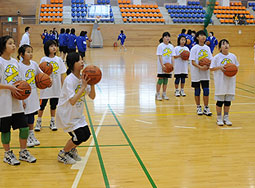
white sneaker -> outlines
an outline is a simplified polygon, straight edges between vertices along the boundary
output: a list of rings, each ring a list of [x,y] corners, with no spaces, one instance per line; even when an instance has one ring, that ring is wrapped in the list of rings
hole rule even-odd
[[[175,95],[176,97],[180,97],[180,92],[177,88],[175,91]]]
[[[37,140],[33,132],[32,134],[31,132],[30,136],[35,146],[41,145],[40,144],[39,140]]]
[[[37,120],[36,125],[34,129],[36,131],[40,131],[41,129],[41,120]]]
[[[161,101],[162,101],[162,96],[161,98],[160,94],[156,94],[155,97],[156,100]]]
[[[197,106],[197,115],[203,115],[202,108],[201,106]]]
[[[169,100],[169,97],[165,95],[162,95],[162,98],[165,100]]]
[[[229,116],[228,115],[224,115],[223,120],[224,124],[226,124],[228,126],[232,126],[232,122],[230,121],[229,120]]]
[[[11,165],[20,165],[20,161],[18,160],[17,159],[12,150],[10,150],[4,153],[4,157],[3,161],[6,163],[7,163]]]
[[[50,129],[53,131],[57,131],[58,130],[56,126],[54,121],[51,120],[50,125]]]
[[[224,124],[221,117],[219,120],[217,117],[217,122],[216,122],[218,126],[223,126]]]
[[[27,139],[27,147],[34,147],[35,145],[33,141],[33,137],[32,139],[31,135],[30,133]]]
[[[181,90],[180,93],[181,96],[185,97],[186,95],[184,92],[184,90]]]
[[[29,162],[30,163],[35,163],[36,162],[36,158],[31,155],[27,149],[25,149],[19,152],[19,159],[25,161]]]
[[[63,163],[66,164],[75,164],[76,162],[71,156],[70,158],[69,152],[65,152],[62,150],[61,149],[58,155],[58,161]]]
[[[211,116],[212,114],[212,112],[211,112],[209,107],[205,107],[204,110],[203,114],[208,115],[206,116]]]
[[[74,148],[69,152],[68,153],[70,157],[71,157],[76,161],[81,161],[82,160],[80,156],[79,157],[78,152],[76,148]]]

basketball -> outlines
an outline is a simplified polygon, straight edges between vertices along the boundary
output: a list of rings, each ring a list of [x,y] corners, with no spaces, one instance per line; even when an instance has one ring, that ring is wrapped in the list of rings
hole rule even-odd
[[[89,42],[92,42],[92,39],[90,39]]]
[[[166,73],[168,73],[172,72],[174,68],[173,69],[173,65],[169,63],[166,63],[164,64],[166,68]]]
[[[39,66],[42,71],[48,75],[50,75],[51,74],[53,70],[53,65],[52,67],[51,63],[47,62],[42,62]]]
[[[21,94],[20,96],[15,94],[11,93],[13,97],[19,100],[23,100],[29,97],[31,93],[31,87],[26,81],[22,80],[18,81],[14,83],[18,89],[19,89],[23,90],[18,92]]]
[[[189,45],[191,44],[191,40],[189,39],[188,38],[186,44]]]
[[[210,41],[206,41],[205,43],[208,47],[210,45]]]
[[[190,55],[190,52],[186,50],[184,50],[180,55],[182,60],[188,60]]]
[[[41,34],[41,39],[44,39],[45,37],[45,36]]]
[[[236,65],[231,63],[229,63],[224,66],[225,70],[224,74],[229,77],[232,77],[236,75],[238,71],[238,69]]]
[[[200,66],[204,66],[205,65],[210,66],[211,62],[208,58],[201,58],[203,59],[199,60],[199,64]]]
[[[98,27],[97,30],[100,30],[100,27]]]
[[[44,89],[48,87],[51,87],[52,83],[52,82],[49,75],[48,75],[44,73],[40,73],[36,75],[35,80],[37,88],[42,89]]]
[[[113,46],[116,47],[117,47],[117,42],[114,42]]]
[[[101,80],[102,74],[101,70],[96,66],[92,65],[88,65],[83,71],[83,73],[87,75],[90,80],[88,82],[89,85],[93,85],[98,83]]]

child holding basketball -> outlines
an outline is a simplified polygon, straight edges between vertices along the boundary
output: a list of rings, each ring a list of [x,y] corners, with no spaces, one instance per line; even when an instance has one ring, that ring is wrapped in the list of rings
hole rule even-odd
[[[234,98],[235,92],[236,76],[230,77],[224,75],[224,70],[225,72],[224,65],[225,65],[229,63],[235,64],[238,68],[239,64],[239,63],[235,55],[229,52],[229,44],[228,40],[224,39],[223,39],[219,42],[219,46],[220,52],[214,57],[210,66],[210,70],[215,72],[214,73],[215,93],[215,100],[217,101],[216,105],[217,119],[217,125],[222,126],[225,124],[229,126],[233,125],[231,124],[233,123],[229,121],[229,113],[231,102]],[[224,103],[224,115],[222,120],[222,107]]]
[[[91,134],[88,126],[83,112],[84,108],[85,95],[87,95],[92,99],[94,99],[96,94],[94,85],[88,85],[89,78],[83,73],[81,76],[81,71],[84,66],[82,59],[78,53],[74,52],[67,55],[67,64],[68,68],[67,73],[68,75],[65,80],[61,91],[59,103],[58,108],[56,114],[56,123],[58,128],[63,128],[63,130],[69,134],[72,138],[68,140],[64,148],[59,152],[58,157],[58,161],[67,164],[73,164],[77,161],[81,160],[80,156],[78,155],[76,147],[82,143],[88,140]]]
[[[191,49],[189,61],[190,60],[192,61],[191,66],[191,78],[192,84],[190,85],[194,88],[195,92],[195,100],[197,107],[197,113],[198,115],[202,115],[204,114],[211,117],[212,113],[208,105],[209,101],[209,85],[210,75],[209,66],[205,65],[201,66],[200,64],[199,66],[199,61],[204,58],[208,58],[210,60],[212,59],[212,55],[210,49],[207,45],[204,44],[206,39],[206,35],[204,31],[202,30],[201,30],[196,33],[195,41],[196,39],[196,45]],[[200,104],[200,91],[201,93],[200,84],[202,87],[203,91],[204,111],[202,111],[202,108]]]
[[[120,40],[120,51],[121,51],[122,47],[125,51],[126,49],[124,45],[124,43],[126,39],[126,35],[125,35],[123,30],[119,31],[121,32],[119,35],[117,40]]]
[[[25,114],[29,128],[29,133],[27,141],[27,145],[28,147],[32,147],[36,145],[40,145],[40,143],[35,137],[33,129],[34,127],[34,115],[36,115],[38,110],[40,109],[39,99],[35,82],[35,76],[39,73],[41,72],[37,63],[31,60],[33,56],[33,48],[29,45],[24,44],[20,47],[18,51],[18,58],[19,60],[21,56],[23,58],[21,59],[19,64],[20,72],[22,79],[26,81],[31,87],[31,93],[29,97],[27,99],[23,100],[23,105],[25,112]]]
[[[182,96],[185,97],[186,95],[184,92],[185,79],[187,78],[188,74],[188,65],[189,61],[187,60],[182,60],[181,56],[180,54],[184,51],[189,51],[189,48],[185,46],[187,41],[186,37],[182,35],[179,36],[177,42],[178,46],[175,47],[175,52],[176,56],[174,56],[175,60],[174,70],[175,84],[175,96],[178,97]],[[178,89],[180,81],[181,81],[181,90]]]
[[[0,125],[1,139],[3,147],[5,151],[3,161],[11,165],[19,165],[21,160],[28,161],[26,162],[32,163],[36,162],[36,158],[32,156],[26,148],[26,146],[29,130],[25,117],[24,110],[22,105],[22,101],[12,97],[11,93],[16,95],[20,95],[19,93],[20,89],[16,88],[14,84],[16,81],[20,80],[19,68],[18,63],[15,59],[11,58],[11,54],[15,53],[16,48],[13,37],[8,36],[4,36],[0,38],[0,97]],[[12,150],[10,150],[11,126],[13,130],[19,129],[19,138],[20,146],[19,159],[18,161]]]
[[[174,59],[175,53],[174,46],[171,44],[169,44],[170,40],[170,34],[169,32],[165,32],[162,34],[162,38],[159,40],[162,41],[163,39],[163,42],[158,45],[157,49],[157,53],[156,53],[158,57],[157,66],[157,73],[158,81],[156,87],[156,94],[155,99],[161,101],[163,97],[164,100],[169,100],[169,97],[166,96],[166,92],[168,80],[168,78],[171,78],[171,73],[166,73],[166,68],[164,64],[169,63],[173,65],[174,65]],[[163,93],[161,98],[160,94],[160,90],[162,83],[163,85]]]
[[[40,131],[41,127],[42,118],[43,112],[48,101],[49,98],[50,102],[50,111],[51,115],[50,128],[52,131],[56,131],[58,129],[55,125],[55,113],[56,107],[58,103],[58,99],[60,95],[60,91],[65,78],[66,67],[63,61],[60,57],[56,56],[57,46],[56,42],[54,40],[50,40],[45,43],[44,48],[45,57],[42,57],[40,63],[45,61],[50,63],[53,67],[53,71],[51,75],[50,76],[52,79],[52,85],[50,88],[42,89],[40,91],[40,109],[38,112],[38,117],[35,129],[35,131]]]

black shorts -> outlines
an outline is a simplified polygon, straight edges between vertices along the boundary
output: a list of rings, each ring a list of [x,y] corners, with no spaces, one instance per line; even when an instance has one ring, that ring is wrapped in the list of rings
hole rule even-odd
[[[5,133],[10,132],[11,126],[14,131],[16,129],[28,127],[26,120],[25,115],[24,113],[15,113],[17,114],[12,114],[12,116],[0,118],[0,132],[1,132]]]
[[[191,83],[191,87],[196,88],[200,88],[200,84],[202,87],[203,88],[209,88],[209,80],[202,80],[198,82],[193,82]]]
[[[172,74],[157,74],[157,77],[160,78],[171,78],[172,76]]]
[[[83,58],[85,57],[85,52],[83,52],[79,51],[80,56]]]
[[[50,106],[51,110],[55,110],[57,106],[58,102],[59,99],[57,98],[50,98]],[[44,110],[46,105],[48,101],[48,99],[41,99],[40,102],[40,110],[44,111],[42,110]]]
[[[174,77],[178,79],[179,78],[188,78],[188,74],[175,74]]]
[[[68,53],[76,52],[76,49],[69,49],[68,47]]]

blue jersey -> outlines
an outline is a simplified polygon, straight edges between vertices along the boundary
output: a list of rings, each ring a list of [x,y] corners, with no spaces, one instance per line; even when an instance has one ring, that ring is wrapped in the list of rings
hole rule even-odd
[[[71,34],[70,33],[68,40],[68,49],[76,49],[76,46],[75,42],[77,37],[75,36],[77,35]]]
[[[124,44],[126,37],[126,35],[125,34],[121,34],[119,35],[117,40],[120,40],[122,45]]]
[[[184,33],[182,33],[178,35],[178,39],[180,36],[186,36],[184,37],[188,36]]]
[[[206,41],[209,41],[210,43],[209,47],[210,47],[211,52],[213,55],[213,52],[216,45],[217,47],[218,43],[217,39],[213,36],[211,37],[207,37]]]
[[[85,37],[81,36],[78,36],[76,39],[76,43],[79,51],[81,52],[85,52],[86,50],[86,41]]]
[[[49,40],[55,40],[55,35],[51,34],[49,34]]]
[[[61,46],[65,46],[64,43],[66,39],[65,34],[65,33],[61,34],[59,36],[59,45]]]
[[[64,36],[63,46],[68,46],[69,34],[65,33]]]
[[[188,44],[186,45],[190,50],[192,48],[194,44],[194,40],[192,36],[187,34],[186,37],[187,41],[189,39],[191,41],[189,45]]]
[[[45,44],[49,39],[49,34],[47,33],[43,33],[42,36],[44,36],[43,40],[43,44]]]

